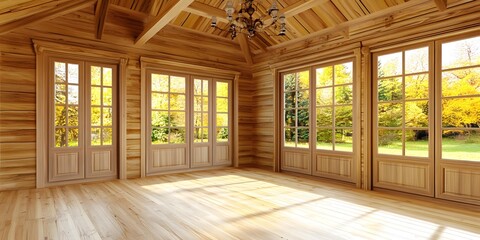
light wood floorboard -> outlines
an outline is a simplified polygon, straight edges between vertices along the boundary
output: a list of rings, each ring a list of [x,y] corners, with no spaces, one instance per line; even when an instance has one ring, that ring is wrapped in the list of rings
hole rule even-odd
[[[132,180],[122,180],[37,189],[0,192],[0,239],[229,239],[480,239],[480,207],[457,205],[377,192],[369,192],[342,185],[251,168],[243,169],[226,169],[166,175]]]

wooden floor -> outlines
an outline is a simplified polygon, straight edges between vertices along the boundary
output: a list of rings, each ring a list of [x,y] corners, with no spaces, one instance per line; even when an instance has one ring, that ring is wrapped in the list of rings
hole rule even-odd
[[[354,189],[350,187],[256,169],[248,168],[219,170],[169,175],[141,179],[65,186],[45,189],[0,192],[0,239],[279,239],[466,239],[480,239],[480,208],[463,209],[452,205]]]

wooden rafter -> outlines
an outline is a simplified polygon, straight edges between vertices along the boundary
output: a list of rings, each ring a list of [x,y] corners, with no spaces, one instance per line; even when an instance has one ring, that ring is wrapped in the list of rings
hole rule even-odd
[[[447,9],[447,0],[433,0],[437,7],[440,11],[443,11]]]
[[[92,5],[97,1],[95,0],[76,0],[65,3],[60,4],[47,10],[29,16],[0,26],[0,35],[8,33],[21,27],[26,27],[26,26],[49,20],[74,12]]]
[[[108,9],[110,0],[98,0],[97,3],[95,11],[96,33],[96,37],[97,39],[101,39],[102,37],[105,23]]]
[[[228,23],[228,21],[225,17],[226,14],[224,10],[202,3],[194,1],[190,6],[185,9],[185,11],[191,13],[207,18],[211,18],[212,16],[216,16],[218,21],[226,23]]]
[[[290,40],[267,48],[267,50],[271,50],[280,48],[285,46],[291,44],[303,41],[306,41],[313,38],[332,33],[333,32],[344,31],[350,27],[356,25],[360,24],[380,18],[382,18],[415,6],[424,3],[429,0],[410,0],[410,1],[388,8],[382,11],[377,12],[367,15],[345,22],[343,22],[332,27],[327,28],[304,36],[300,38]]]
[[[240,47],[243,53],[246,60],[247,64],[251,65],[253,64],[253,60],[248,42],[248,40],[245,34],[239,34],[237,38],[239,42]]]
[[[137,38],[135,41],[135,46],[140,46],[144,44],[156,34],[174,18],[181,12],[185,10],[194,0],[177,0],[172,6],[165,11],[156,16],[153,20],[149,22],[141,34]]]
[[[287,17],[291,17],[314,7],[330,1],[331,0],[301,0],[287,7],[282,10],[281,8],[280,12],[282,13]]]

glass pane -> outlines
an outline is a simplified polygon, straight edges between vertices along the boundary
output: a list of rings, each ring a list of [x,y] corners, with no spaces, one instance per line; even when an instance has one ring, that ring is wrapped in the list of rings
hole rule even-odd
[[[284,123],[285,126],[295,127],[296,111],[294,110],[287,110],[283,113],[285,114],[284,117],[285,122]]]
[[[317,108],[316,112],[317,114],[317,127],[332,127],[333,121],[333,108],[331,107],[323,107],[321,108]]]
[[[408,74],[422,72],[426,72],[428,71],[429,63],[429,58],[428,47],[424,47],[422,48],[421,48],[405,51],[405,73]]]
[[[335,150],[338,151],[343,151],[352,152],[353,150],[353,140],[352,142],[353,131],[350,129],[338,129],[336,130],[335,131]]]
[[[203,127],[207,127],[209,126],[209,122],[208,113],[204,113],[202,119],[203,120],[202,125]]]
[[[154,128],[153,127],[151,136],[152,144],[166,144],[168,143],[168,139],[169,129],[167,128]]]
[[[295,128],[288,128],[284,129],[284,140],[285,138],[284,146],[289,147],[294,147],[296,146],[295,141],[296,143],[296,132]]]
[[[91,66],[91,85],[101,85],[101,67],[93,66]]]
[[[112,68],[108,68],[104,67],[103,70],[103,86],[112,86],[112,75],[113,73]]]
[[[305,90],[303,91],[298,91],[297,94],[298,99],[297,106],[299,108],[308,108],[309,106],[309,90]]]
[[[382,104],[378,104],[378,126],[385,127],[398,127],[402,126],[403,116],[403,104],[401,103],[384,103]]]
[[[347,85],[345,86],[335,87],[335,103],[338,104],[352,104],[353,92],[352,85]]]
[[[183,128],[174,128],[170,129],[170,143],[177,144],[181,143],[185,143],[185,129]]]
[[[66,104],[67,92],[67,90],[66,85],[62,84],[55,84],[55,104]]]
[[[333,103],[333,88],[329,87],[330,88],[325,88],[317,89],[316,92],[316,102],[317,106],[326,105],[332,105]]]
[[[202,128],[194,128],[193,134],[194,138],[194,142],[202,142]]]
[[[91,87],[91,105],[101,106],[101,87]]]
[[[300,72],[297,74],[298,78],[298,84],[299,90],[302,89],[309,89],[309,71],[302,71],[304,72]]]
[[[216,118],[216,122],[217,126],[228,126],[228,114],[215,114],[217,115]]]
[[[226,82],[216,82],[216,96],[219,97],[228,97],[228,83]]]
[[[55,146],[58,147],[63,147],[67,146],[67,137],[65,128],[59,128],[55,129]]]
[[[68,126],[77,126],[79,125],[78,121],[79,117],[78,107],[73,106],[69,106],[68,109]]]
[[[317,133],[316,148],[318,149],[329,150],[333,150],[333,139],[332,130],[330,129],[317,129]]]
[[[194,95],[201,95],[202,93],[202,80],[198,79],[194,79]]]
[[[64,63],[59,62],[55,62],[55,82],[59,82],[64,83],[66,82],[66,64]]]
[[[78,105],[77,104],[79,103],[79,86],[77,85],[68,85],[68,104]]]
[[[443,72],[442,75],[442,96],[455,96],[476,95],[480,94],[480,67],[478,68],[471,68],[453,71]]]
[[[329,86],[333,85],[333,66],[328,66],[330,67],[317,68],[316,71],[316,87]]]
[[[429,144],[428,139],[428,130],[406,130],[405,134],[405,156],[422,157],[428,157]]]
[[[378,77],[383,77],[394,76],[402,74],[402,52],[396,52],[398,53],[394,53],[381,56],[378,57]]]
[[[209,84],[207,80],[203,80],[203,84],[202,93],[204,96],[208,96],[209,95],[208,92],[209,88],[208,90],[208,84]]]
[[[170,126],[179,127],[185,127],[186,123],[185,122],[185,113],[183,112],[171,112],[170,115]]]
[[[297,116],[297,126],[309,126],[309,110],[307,109],[301,109],[297,110],[298,115]]]
[[[112,106],[112,99],[113,97],[112,92],[112,88],[104,87],[103,90],[103,105],[106,106]]]
[[[208,101],[208,97],[203,97],[202,102],[203,106],[202,107],[202,111],[207,111],[209,110]]]
[[[185,93],[185,78],[183,77],[171,76],[170,79],[170,92],[179,93]]]
[[[287,74],[285,75],[284,76],[284,90],[285,92],[290,91],[295,91],[296,89],[296,83],[295,74]]]
[[[202,133],[201,137],[203,138],[203,142],[207,142],[209,141],[208,137],[209,139],[209,133],[208,128],[202,128]]]
[[[185,105],[186,101],[185,99],[185,95],[179,94],[170,94],[170,109],[173,110],[185,110]]]
[[[103,128],[102,134],[103,138],[102,141],[102,145],[112,145],[112,138],[113,140],[112,133],[112,128]]]
[[[79,65],[77,64],[68,64],[68,81],[69,83],[78,84],[79,82]]]
[[[55,126],[66,126],[67,112],[65,107],[63,106],[55,106]]]
[[[334,66],[335,85],[350,83],[354,82],[353,81],[353,63],[351,62],[350,62]]]
[[[405,95],[406,99],[424,99],[428,98],[429,88],[429,83],[428,74],[422,74],[420,75],[416,75],[406,76],[405,79]]]
[[[378,100],[381,101],[392,101],[399,100],[403,99],[402,86],[402,78],[392,78],[388,79],[382,79],[378,80]]]
[[[351,106],[341,106],[335,108],[335,126],[340,127],[352,127],[353,113],[353,107]]]
[[[152,120],[151,118],[152,127],[168,127],[169,124],[168,113],[167,111],[152,111],[151,116]]]
[[[202,125],[202,114],[200,113],[195,113],[194,116],[194,126],[197,127],[201,127]]]
[[[381,129],[379,130],[378,131],[378,153],[381,154],[398,155],[402,155],[402,131],[400,130],[387,130]]]
[[[91,145],[93,146],[97,146],[101,145],[101,128],[92,128],[91,131]]]
[[[163,92],[168,92],[169,88],[169,84],[168,81],[169,79],[167,75],[152,74],[151,76],[152,78],[152,91]]]
[[[219,112],[228,112],[228,99],[226,98],[217,98],[216,101],[217,99],[216,107],[217,107],[216,111]]]
[[[68,146],[71,147],[76,147],[78,146],[79,136],[79,129],[77,128],[69,128],[68,131]]]
[[[480,64],[480,37],[476,37],[453,42],[447,43],[442,44],[442,69],[445,69],[458,67],[478,65]]]
[[[91,126],[101,126],[101,108],[99,107],[92,107],[91,110]]]
[[[465,98],[443,99],[442,102],[442,127],[452,127],[475,128],[480,128],[480,97],[476,97],[474,98]]]
[[[405,103],[405,125],[408,127],[428,127],[428,101],[420,101],[410,102],[410,101]]]
[[[152,93],[152,109],[167,110],[168,110],[168,94],[154,93]]]
[[[309,129],[301,128],[297,128],[298,137],[297,146],[297,147],[302,148],[308,148],[309,146]]]
[[[476,130],[470,130],[466,131],[462,130],[444,130],[442,133],[442,159],[462,160],[475,161],[480,161],[480,131]]]
[[[202,111],[202,97],[199,96],[195,96],[194,99],[194,111]]]
[[[285,103],[285,108],[295,108],[296,104],[296,92],[286,92],[285,95],[284,99]]]
[[[112,126],[113,120],[112,112],[112,108],[108,108],[107,107],[103,108],[103,126]]]
[[[228,140],[229,135],[228,128],[218,128],[216,129],[217,133],[217,142],[227,142]]]

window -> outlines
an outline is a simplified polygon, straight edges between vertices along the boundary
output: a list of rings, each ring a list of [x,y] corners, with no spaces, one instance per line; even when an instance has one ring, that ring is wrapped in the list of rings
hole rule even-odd
[[[108,145],[112,145],[113,135],[113,101],[112,68],[97,66],[90,66],[90,73],[91,82],[90,91],[90,117],[91,125],[90,140],[92,146]]]
[[[229,125],[230,120],[229,107],[230,103],[229,84],[228,82],[223,82],[217,81],[216,84],[216,142],[228,142],[229,138]]]
[[[151,74],[151,124],[152,128],[151,133],[151,140],[152,144],[181,144],[186,143],[186,78],[181,76],[166,75],[160,74]]]
[[[205,143],[209,142],[209,121],[210,117],[209,112],[209,89],[210,83],[209,85],[209,80],[199,79],[194,79],[194,142],[199,143]]]
[[[309,148],[309,112],[310,102],[309,98],[310,94],[310,74],[308,70],[306,71],[302,71],[285,74],[283,76],[283,87],[284,97],[283,95],[284,103],[283,107],[284,125],[284,146],[287,147]]]
[[[429,111],[430,107],[429,94],[429,46],[424,47],[380,55],[377,59],[377,64],[376,89],[377,87],[376,99],[377,146],[378,154],[384,154],[417,157],[429,157]]]
[[[353,133],[353,62],[346,63],[316,68],[316,149],[353,152],[353,147],[352,139]]]
[[[457,160],[480,161],[480,37],[476,37],[458,41],[443,43],[441,47],[442,54],[441,71],[441,109],[441,148],[442,159]]]

